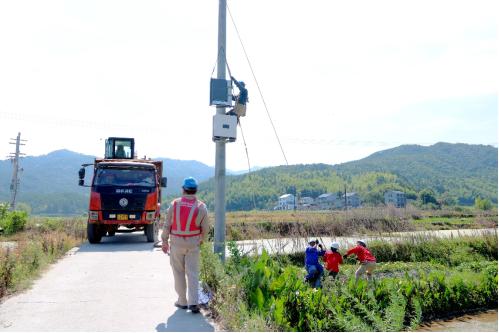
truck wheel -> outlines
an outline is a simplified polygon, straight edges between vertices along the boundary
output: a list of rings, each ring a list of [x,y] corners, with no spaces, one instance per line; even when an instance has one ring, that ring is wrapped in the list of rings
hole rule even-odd
[[[102,237],[100,229],[100,226],[97,224],[87,223],[87,236],[88,240],[91,244],[95,244],[100,243]]]
[[[147,238],[147,242],[154,242],[154,223],[150,224],[148,224],[144,226],[144,232]]]
[[[116,230],[112,229],[113,230],[109,230],[107,233],[109,237],[115,236]]]

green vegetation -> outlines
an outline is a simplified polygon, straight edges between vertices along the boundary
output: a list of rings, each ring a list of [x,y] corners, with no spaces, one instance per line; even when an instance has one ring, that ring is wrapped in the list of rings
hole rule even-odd
[[[0,234],[3,233],[9,235],[23,230],[26,224],[27,220],[27,213],[23,211],[8,211],[8,204],[0,203]]]
[[[484,210],[484,211],[492,209],[492,204],[490,200],[488,199],[483,199],[479,197],[478,196],[475,200],[475,206],[477,209]]]
[[[416,328],[422,321],[474,309],[497,307],[497,234],[470,238],[450,239],[415,238],[393,244],[373,243],[370,247],[380,259],[373,284],[369,284],[363,279],[356,284],[352,277],[356,266],[348,264],[343,265],[338,282],[326,278],[321,290],[313,290],[303,282],[304,270],[301,266],[294,266],[289,256],[271,258],[264,252],[260,257],[249,257],[241,254],[234,244],[230,245],[232,255],[224,267],[208,247],[203,248],[201,271],[202,278],[215,294],[211,307],[221,323],[229,330],[255,331],[259,330],[280,331],[399,331]],[[451,260],[446,260],[450,254],[455,254]]]
[[[68,250],[80,244],[86,237],[84,219],[78,218],[71,219],[53,218],[31,218],[27,220],[24,231],[19,231],[0,236],[0,298],[11,293],[24,289],[49,265],[65,254]]]

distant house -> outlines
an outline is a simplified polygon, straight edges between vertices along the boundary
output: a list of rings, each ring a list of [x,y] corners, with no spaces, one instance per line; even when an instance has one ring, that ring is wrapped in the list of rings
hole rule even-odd
[[[406,206],[406,197],[404,192],[391,190],[384,193],[384,198],[386,206],[387,205],[392,205],[398,208],[402,208]]]
[[[273,209],[280,210],[293,210],[295,207],[296,202],[295,201],[295,196],[292,194],[285,194],[281,196],[280,195],[278,205]]]
[[[302,197],[301,199],[300,197],[299,204],[302,205],[312,205],[314,203],[314,199],[311,197]]]
[[[338,209],[341,204],[340,199],[337,193],[325,193],[323,194],[322,194],[316,198],[315,202],[319,209]]]
[[[315,209],[314,199],[311,197],[301,197],[298,201],[298,206],[297,208],[301,210],[308,210]]]
[[[359,195],[355,192],[349,192],[351,193],[346,193],[346,201],[347,207],[351,208],[355,208],[360,207],[361,203],[361,201]],[[345,196],[343,196],[343,202],[342,206],[344,206],[345,202]]]

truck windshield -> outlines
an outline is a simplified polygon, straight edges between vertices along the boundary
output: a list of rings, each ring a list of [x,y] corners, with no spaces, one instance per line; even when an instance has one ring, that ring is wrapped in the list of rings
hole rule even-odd
[[[94,185],[98,185],[102,186],[106,185],[110,186],[114,185],[119,186],[146,186],[153,187],[156,185],[155,178],[155,174],[154,170],[134,168],[132,169],[108,168],[98,168],[96,174],[94,181]]]

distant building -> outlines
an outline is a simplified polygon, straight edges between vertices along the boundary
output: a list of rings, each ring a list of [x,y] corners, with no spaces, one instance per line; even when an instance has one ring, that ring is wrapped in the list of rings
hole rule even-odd
[[[279,210],[293,210],[295,207],[296,202],[295,201],[295,196],[292,194],[285,194],[279,197],[278,207],[277,205],[274,209]]]
[[[349,192],[351,193],[346,193],[346,203],[348,208],[355,208],[360,207],[361,203],[361,201],[359,195],[355,192]],[[345,202],[345,196],[343,196],[343,202],[342,206],[344,206]]]
[[[406,197],[404,192],[391,190],[384,193],[384,198],[386,206],[387,205],[392,205],[398,208],[402,208],[406,206]]]
[[[298,203],[297,208],[301,210],[308,210],[315,209],[316,207],[314,201],[315,200],[311,197],[301,197],[298,201]]]
[[[338,195],[337,193],[324,193],[317,197],[315,201],[316,204],[319,209],[336,209],[340,207],[341,205],[341,200]]]
[[[302,197],[301,199],[300,197],[299,204],[302,205],[310,205],[314,204],[314,199],[311,197]]]

